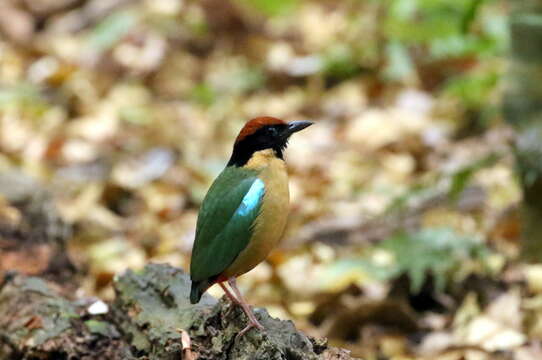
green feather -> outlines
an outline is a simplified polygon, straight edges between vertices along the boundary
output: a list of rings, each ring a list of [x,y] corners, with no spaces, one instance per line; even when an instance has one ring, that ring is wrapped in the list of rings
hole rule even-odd
[[[192,301],[197,302],[202,293],[210,284],[212,279],[220,274],[230,266],[242,250],[247,246],[252,234],[252,227],[261,210],[261,197],[258,201],[257,206],[253,207],[246,213],[242,214],[236,213],[244,198],[257,178],[258,172],[253,170],[234,167],[227,167],[215,180],[205,197],[198,216],[195,241],[191,261],[191,278],[194,283]]]

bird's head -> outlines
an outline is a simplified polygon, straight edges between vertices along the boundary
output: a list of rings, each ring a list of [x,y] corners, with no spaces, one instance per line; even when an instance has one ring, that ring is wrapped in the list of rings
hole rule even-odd
[[[286,147],[290,136],[294,133],[314,124],[309,121],[295,121],[287,123],[277,118],[264,116],[255,118],[247,122],[238,135],[235,142],[233,152],[228,165],[242,166],[246,164],[253,154],[258,151],[269,149],[274,150],[276,156],[283,159],[283,151]]]

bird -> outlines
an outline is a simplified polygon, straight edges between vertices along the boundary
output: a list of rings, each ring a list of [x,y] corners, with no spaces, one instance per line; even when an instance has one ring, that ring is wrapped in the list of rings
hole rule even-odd
[[[283,154],[291,135],[310,126],[314,123],[306,120],[287,122],[271,116],[261,116],[248,121],[241,130],[235,140],[230,158],[226,166],[213,182],[204,198],[198,214],[195,237],[191,257],[190,271],[191,283],[190,302],[196,305],[208,288],[215,284],[219,284],[228,298],[241,307],[248,318],[248,324],[236,337],[240,337],[252,328],[264,329],[237,288],[236,278],[246,273],[265,260],[273,248],[277,246],[283,235],[289,214],[289,199],[288,176]],[[231,287],[232,292],[227,288],[226,283]]]

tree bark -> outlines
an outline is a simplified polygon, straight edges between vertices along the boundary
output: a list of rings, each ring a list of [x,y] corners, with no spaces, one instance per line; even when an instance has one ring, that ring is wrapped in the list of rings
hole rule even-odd
[[[517,169],[524,195],[522,212],[523,234],[523,242],[522,255],[528,260],[538,262],[542,261],[542,6],[539,1],[527,0],[509,2],[514,10],[510,20],[511,36],[511,52],[507,87],[504,98],[504,109],[506,120],[517,130],[517,137],[515,149]]]

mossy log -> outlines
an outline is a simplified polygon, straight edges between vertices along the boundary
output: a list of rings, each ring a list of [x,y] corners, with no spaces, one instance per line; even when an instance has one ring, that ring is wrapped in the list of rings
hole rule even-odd
[[[223,299],[219,301],[206,294],[198,305],[190,305],[188,298],[190,283],[189,277],[181,270],[164,264],[151,264],[138,272],[128,271],[114,280],[116,295],[107,312],[98,315],[89,313],[89,305],[96,301],[92,299],[71,300],[62,295],[57,286],[40,278],[21,275],[9,276],[4,282],[0,291],[0,359],[221,359],[266,359],[270,360],[351,359],[346,351],[328,347],[325,341],[309,337],[298,331],[292,322],[273,318],[263,309],[256,309],[257,316],[266,329],[262,332],[253,330],[236,340],[236,336],[246,323],[246,317],[240,309]],[[190,336],[190,350],[186,341],[181,340],[183,331]]]

